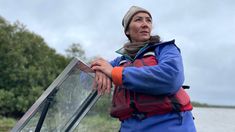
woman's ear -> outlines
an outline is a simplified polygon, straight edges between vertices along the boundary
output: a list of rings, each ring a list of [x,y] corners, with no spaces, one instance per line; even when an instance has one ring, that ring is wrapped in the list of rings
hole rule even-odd
[[[126,31],[125,32],[126,35],[130,35],[129,31],[128,30]]]

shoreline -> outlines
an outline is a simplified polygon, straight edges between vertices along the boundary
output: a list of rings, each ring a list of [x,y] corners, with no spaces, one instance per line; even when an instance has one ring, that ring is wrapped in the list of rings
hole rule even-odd
[[[232,106],[226,105],[214,105],[205,103],[201,103],[192,101],[191,104],[192,102],[193,107],[198,107],[203,108],[201,107],[210,108],[224,108],[235,109],[235,106],[230,105]]]

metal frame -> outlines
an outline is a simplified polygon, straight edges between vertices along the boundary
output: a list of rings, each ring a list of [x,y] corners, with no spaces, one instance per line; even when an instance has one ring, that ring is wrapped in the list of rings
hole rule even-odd
[[[53,100],[55,94],[57,93],[58,89],[55,88],[46,99],[46,102],[45,103],[41,114],[36,127],[35,130],[35,132],[40,132],[42,126],[46,116],[51,103]]]
[[[90,109],[96,102],[99,98],[100,96],[96,93],[98,93],[97,91],[93,91],[87,98],[80,107],[76,113],[75,112],[74,118],[73,118],[69,121],[65,127],[64,131],[66,132],[70,132],[73,131],[80,122]]]
[[[89,74],[94,77],[95,76],[91,73],[93,72],[87,65],[77,58],[74,58],[67,66],[63,71],[54,81],[39,98],[24,115],[17,123],[11,131],[13,132],[17,132],[22,130],[23,128],[28,122],[35,114],[39,109],[41,107],[46,107],[46,104],[50,105],[50,102],[44,102],[52,99],[53,99],[52,93],[59,90],[58,88],[68,76],[71,70],[76,66],[77,66],[77,68],[88,73]],[[71,131],[78,125],[81,120],[86,114],[89,110],[95,103],[99,98],[99,96],[97,93],[97,91],[93,91],[87,98],[80,107],[74,115],[72,119],[67,123],[65,127],[65,131]],[[44,118],[43,116],[46,116],[47,111],[46,109],[48,108],[45,108],[44,115],[42,111],[37,127],[39,127],[36,129],[40,131],[40,127],[42,126]],[[40,120],[41,118],[41,122]]]

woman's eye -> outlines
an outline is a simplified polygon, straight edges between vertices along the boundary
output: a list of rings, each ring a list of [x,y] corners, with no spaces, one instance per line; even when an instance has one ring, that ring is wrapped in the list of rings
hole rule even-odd
[[[134,20],[136,21],[141,21],[141,19],[139,18],[137,19]]]
[[[148,22],[152,22],[152,20],[151,19],[147,19]]]

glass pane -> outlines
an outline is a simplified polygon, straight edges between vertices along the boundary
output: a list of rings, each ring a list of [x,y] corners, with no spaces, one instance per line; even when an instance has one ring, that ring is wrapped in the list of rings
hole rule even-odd
[[[21,132],[34,132],[36,128],[37,124],[41,114],[41,112],[43,108],[44,107],[40,107],[38,111],[36,113],[30,120],[27,124],[22,130]]]
[[[49,132],[65,131],[70,124],[75,118],[78,112],[81,108],[79,107],[84,107],[84,103],[88,97],[89,97],[94,93],[92,85],[93,85],[93,77],[91,74],[91,69],[79,61],[76,65],[71,68],[69,72],[66,75],[62,82],[59,82],[59,85],[53,89],[54,93],[54,95],[52,91],[50,94],[52,94],[50,102],[49,108],[42,126],[41,131],[51,131]],[[38,122],[44,107],[48,101],[48,98],[43,101],[43,102],[39,107],[35,113],[28,121],[21,131],[26,132],[35,131]]]
[[[85,73],[80,71],[75,68],[71,73],[69,77],[65,80],[59,88],[60,89],[57,93],[51,105],[42,128],[43,131],[56,131],[63,130],[63,129],[67,123],[74,115],[80,106],[91,92],[92,88],[90,84],[92,84],[92,77]]]
[[[90,110],[86,115],[75,129],[74,132],[93,132],[91,131],[100,132],[118,132],[120,127],[120,123],[118,119],[112,118],[109,114],[109,110],[111,106],[111,95],[104,95],[106,96],[102,96]]]

